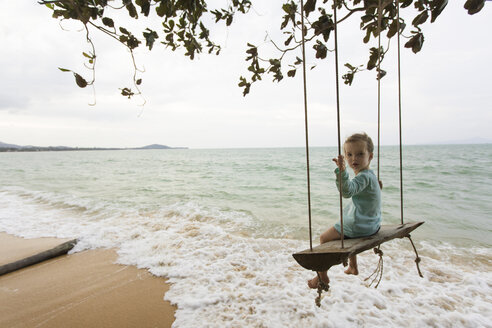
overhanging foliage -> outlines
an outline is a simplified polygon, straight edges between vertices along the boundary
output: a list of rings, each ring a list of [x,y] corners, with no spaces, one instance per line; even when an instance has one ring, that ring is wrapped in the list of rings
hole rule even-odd
[[[152,50],[157,43],[173,50],[184,49],[184,55],[193,60],[197,53],[206,52],[219,55],[221,48],[210,36],[210,28],[206,22],[223,23],[227,26],[232,24],[236,14],[247,14],[253,5],[251,0],[230,0],[225,8],[209,8],[206,0],[42,0],[38,2],[51,9],[53,18],[63,20],[76,20],[83,24],[91,50],[82,54],[87,61],[86,67],[93,72],[90,80],[69,69],[59,68],[65,72],[73,72],[77,86],[82,88],[95,83],[96,49],[91,37],[92,30],[97,30],[116,40],[130,51],[133,64],[133,87],[120,88],[122,96],[131,97],[140,93],[141,78],[137,77],[138,70],[134,59],[134,49],[144,46]],[[304,33],[306,46],[310,46],[316,59],[325,59],[330,49],[328,42],[332,36],[334,28],[333,9],[335,5],[342,15],[336,24],[342,24],[346,21],[360,20],[360,29],[366,34],[362,41],[367,44],[373,38],[377,38],[380,34],[389,40],[399,33],[407,39],[404,45],[416,54],[421,50],[425,39],[420,25],[435,22],[446,6],[449,0],[305,0],[304,6],[305,24]],[[279,9],[284,14],[279,26],[285,37],[281,45],[275,40],[271,40],[271,44],[278,50],[278,56],[271,58],[261,58],[259,48],[248,42],[247,57],[249,77],[240,77],[238,86],[243,89],[243,95],[248,94],[253,83],[261,80],[264,74],[271,74],[274,81],[280,82],[284,77],[285,69],[288,77],[293,77],[303,61],[298,57],[288,63],[285,55],[294,51],[301,46],[300,1],[286,0]],[[143,20],[148,19],[151,14],[159,17],[162,26],[160,31],[148,27],[141,31],[136,32],[112,18],[110,13],[116,10],[124,11],[130,18]],[[365,69],[372,70],[377,67],[376,63],[383,59],[387,48],[371,47]],[[348,72],[343,76],[344,82],[349,85],[353,82],[355,74],[364,69],[362,65],[354,65],[347,63]],[[483,8],[485,0],[467,0],[464,6],[469,14],[475,14]],[[403,18],[397,19],[397,7],[398,1],[400,10],[412,9],[412,19],[409,29]],[[380,69],[377,73],[377,78],[382,78],[386,73]]]

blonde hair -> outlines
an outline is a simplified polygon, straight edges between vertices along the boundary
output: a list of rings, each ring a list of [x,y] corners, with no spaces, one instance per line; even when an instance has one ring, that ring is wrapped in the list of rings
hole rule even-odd
[[[357,133],[352,135],[345,140],[344,146],[348,143],[353,143],[357,142],[362,141],[366,143],[367,149],[369,153],[373,153],[374,151],[374,145],[372,139],[365,133]]]

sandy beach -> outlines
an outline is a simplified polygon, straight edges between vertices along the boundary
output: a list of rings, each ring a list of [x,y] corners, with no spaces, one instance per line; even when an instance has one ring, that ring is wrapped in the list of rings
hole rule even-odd
[[[92,250],[58,257],[5,275],[0,276],[0,327],[171,327],[174,320],[175,307],[162,299],[168,288],[165,280],[154,276],[146,271],[132,267],[115,264],[117,256],[114,250]],[[67,240],[51,238],[24,239],[0,232],[0,265],[12,262],[43,251],[62,243]]]

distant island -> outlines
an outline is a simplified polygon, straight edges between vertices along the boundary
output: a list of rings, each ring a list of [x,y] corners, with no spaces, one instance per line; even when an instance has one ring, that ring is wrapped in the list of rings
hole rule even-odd
[[[155,144],[148,145],[143,147],[131,148],[107,148],[91,147],[93,148],[85,147],[78,147],[56,146],[52,146],[44,147],[28,145],[29,146],[23,146],[11,144],[0,142],[0,152],[24,152],[47,151],[77,151],[100,150],[140,150],[157,149],[161,150],[166,149],[189,149],[186,147],[170,147],[165,145]]]

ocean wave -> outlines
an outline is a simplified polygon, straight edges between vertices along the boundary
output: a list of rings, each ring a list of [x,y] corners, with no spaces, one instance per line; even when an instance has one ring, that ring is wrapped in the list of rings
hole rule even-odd
[[[83,199],[71,198],[63,200],[63,196],[52,193],[40,193],[17,189],[0,191],[0,230],[25,237],[63,237],[78,238],[79,242],[73,252],[102,247],[111,247],[117,250],[119,263],[145,268],[155,275],[167,277],[172,286],[164,297],[177,306],[175,327],[196,327],[198,321],[202,327],[488,327],[492,321],[492,310],[490,306],[492,291],[492,251],[483,247],[465,248],[442,242],[420,241],[416,243],[422,259],[421,266],[424,278],[418,276],[414,261],[415,255],[407,240],[399,240],[386,243],[382,246],[384,253],[384,278],[377,289],[367,287],[363,277],[369,276],[377,265],[378,259],[371,251],[359,255],[360,276],[346,276],[341,265],[330,269],[331,289],[325,294],[319,309],[314,303],[316,292],[307,288],[306,281],[314,275],[297,265],[291,254],[306,247],[306,241],[292,239],[264,237],[240,232],[245,227],[256,224],[254,218],[248,213],[206,207],[194,202],[166,204],[154,209],[138,209],[120,208],[110,203],[87,203]]]

